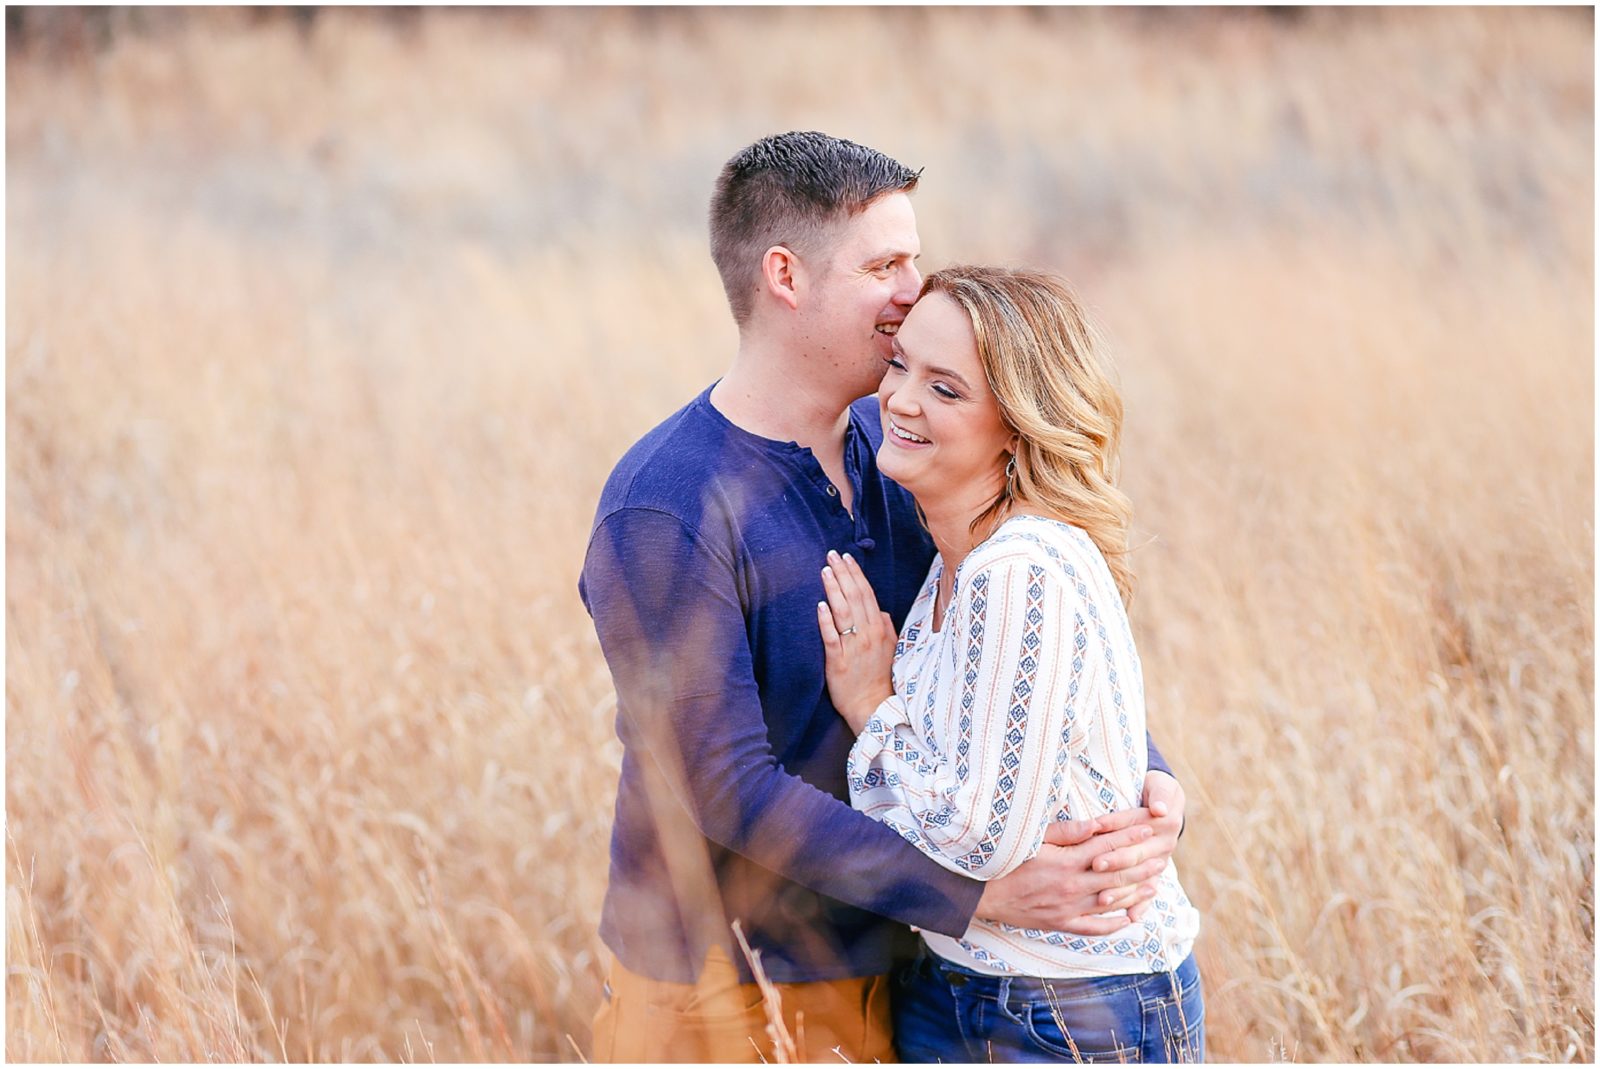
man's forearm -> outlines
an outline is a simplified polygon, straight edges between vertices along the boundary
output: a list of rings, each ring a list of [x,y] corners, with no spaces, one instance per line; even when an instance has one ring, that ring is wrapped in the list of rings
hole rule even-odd
[[[888,827],[782,768],[772,756],[765,733],[736,740],[726,733],[732,717],[715,715],[716,695],[687,699],[689,706],[670,718],[657,713],[645,725],[625,697],[620,701],[629,749],[648,757],[661,776],[666,792],[654,792],[659,824],[688,820],[694,829],[666,839],[676,844],[695,833],[805,888],[904,923],[958,937],[966,931],[983,889],[978,881],[943,869]],[[673,732],[670,723],[717,726],[711,738],[700,732]],[[678,813],[658,813],[665,806]],[[677,848],[694,848],[692,840]]]

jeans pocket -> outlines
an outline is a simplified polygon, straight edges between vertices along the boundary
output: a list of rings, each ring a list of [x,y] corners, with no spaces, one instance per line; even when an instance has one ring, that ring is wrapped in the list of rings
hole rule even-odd
[[[1199,1064],[1205,1062],[1203,1011],[1198,1017],[1190,1021],[1190,1026],[1180,1042],[1175,1046],[1173,1061]]]
[[[975,1007],[957,997],[957,990],[923,961],[902,972],[891,1000],[891,1015],[893,1043],[899,1061],[906,1063],[961,1063],[978,1060],[967,1044],[966,1024]]]
[[[1148,1057],[1169,1062],[1197,1063],[1204,1061],[1204,1004],[1197,973],[1185,985],[1181,974],[1164,974],[1151,980],[1143,993],[1142,1008]]]
[[[1102,1000],[1076,1000],[1068,1002],[1037,1001],[1009,1008],[1008,1015],[1020,1021],[1030,1042],[1042,1050],[1057,1057],[1088,1063],[1140,1062],[1141,1026],[1137,1016],[1128,1021],[1127,1015],[1118,1012],[1114,999]]]

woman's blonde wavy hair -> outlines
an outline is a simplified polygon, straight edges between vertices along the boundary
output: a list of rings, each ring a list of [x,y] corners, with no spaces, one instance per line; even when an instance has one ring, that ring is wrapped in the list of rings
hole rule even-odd
[[[1000,494],[974,521],[972,531],[988,537],[1013,505],[1028,505],[1084,529],[1106,561],[1125,604],[1131,599],[1136,578],[1127,560],[1132,503],[1117,487],[1123,404],[1097,335],[1068,286],[1059,278],[1039,271],[956,265],[926,277],[920,294],[940,293],[963,307],[971,318],[980,362],[1006,425],[1017,435],[1017,445]]]

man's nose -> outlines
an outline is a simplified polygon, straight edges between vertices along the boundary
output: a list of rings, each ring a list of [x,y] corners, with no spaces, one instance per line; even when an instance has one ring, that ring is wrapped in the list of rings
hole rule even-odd
[[[908,308],[914,304],[920,291],[923,279],[914,263],[907,262],[905,269],[901,274],[901,283],[894,297],[894,303]]]

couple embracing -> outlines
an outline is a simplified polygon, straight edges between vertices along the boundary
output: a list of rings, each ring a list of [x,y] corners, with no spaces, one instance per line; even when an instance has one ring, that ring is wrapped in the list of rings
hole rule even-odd
[[[758,951],[801,1059],[819,1061],[1175,1061],[1203,1056],[1203,1004],[1192,948],[1199,922],[1170,861],[1183,819],[1183,793],[1146,733],[1141,668],[1126,616],[1130,503],[1115,485],[1122,402],[1072,293],[1051,275],[963,266],[920,277],[912,200],[920,173],[850,141],[811,132],[769,136],[738,153],[721,171],[710,206],[711,249],[739,329],[739,348],[722,378],[640,440],[616,466],[602,494],[579,585],[615,683],[624,752],[600,934],[615,956],[593,1034],[596,1061],[774,1061],[763,998],[731,925]]]

